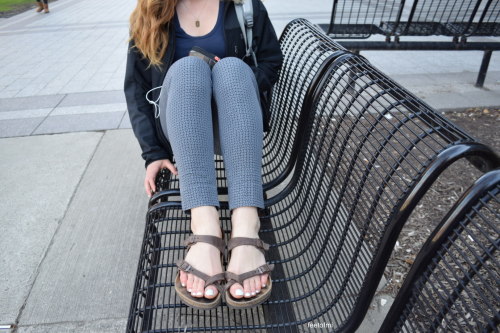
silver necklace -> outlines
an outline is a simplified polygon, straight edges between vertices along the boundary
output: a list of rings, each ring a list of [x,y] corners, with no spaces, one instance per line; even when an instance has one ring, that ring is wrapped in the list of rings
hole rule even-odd
[[[199,20],[200,15],[205,9],[208,2],[208,0],[205,0],[205,4],[201,11],[200,11],[198,16],[193,15],[187,6],[184,0],[181,2],[185,8],[188,13],[195,19],[195,25],[198,29],[200,26],[200,18]]]

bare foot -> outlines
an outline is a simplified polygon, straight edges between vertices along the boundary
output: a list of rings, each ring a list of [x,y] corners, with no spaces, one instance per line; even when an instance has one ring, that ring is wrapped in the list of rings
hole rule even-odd
[[[210,244],[202,242],[198,242],[190,247],[189,251],[184,259],[196,269],[210,276],[223,272],[220,257],[220,251],[214,246]],[[218,213],[215,207],[211,206],[210,207],[205,206],[191,209],[191,216],[192,218],[191,227],[193,234],[202,235],[212,235],[220,238],[222,237],[219,220]],[[186,287],[193,297],[213,299],[217,296],[218,290],[213,284],[205,287],[205,281],[191,273],[186,273],[180,269],[180,279],[182,286]]]
[[[226,270],[237,274],[241,274],[253,270],[266,263],[265,256],[259,249],[254,246],[248,245],[242,245],[232,248],[230,261]],[[232,220],[232,230],[231,237],[240,237],[259,238],[258,233],[260,226],[260,222],[256,207],[242,207],[234,210]],[[229,290],[230,294],[236,299],[247,298],[251,298],[260,292],[262,288],[266,287],[266,283],[269,275],[266,273],[243,280],[243,285],[237,283],[233,284]]]

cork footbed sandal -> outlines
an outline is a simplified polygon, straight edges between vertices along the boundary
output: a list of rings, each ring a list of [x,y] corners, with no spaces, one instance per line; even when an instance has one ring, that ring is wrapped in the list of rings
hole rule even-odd
[[[225,274],[227,282],[224,288],[225,301],[230,308],[237,309],[245,309],[254,307],[264,302],[270,297],[272,289],[272,282],[270,273],[274,268],[274,264],[268,264],[266,263],[253,270],[238,275],[232,272],[226,271]],[[254,276],[263,274],[265,273],[269,273],[267,282],[265,288],[261,288],[260,293],[250,298],[243,297],[238,299],[233,297],[229,291],[229,289],[233,284],[238,283],[242,285],[244,280]],[[234,237],[229,240],[228,245],[228,254],[235,246],[246,245],[251,245],[256,247],[263,253],[269,249],[269,244],[265,243],[260,239],[256,238],[240,237]],[[229,263],[230,258],[229,256],[228,261]]]
[[[179,269],[192,274],[204,280],[205,282],[205,288],[213,284],[219,292],[215,298],[210,299],[203,297],[198,298],[192,296],[190,292],[187,291],[187,287],[182,287],[180,279],[180,272],[178,272],[175,282],[175,290],[178,295],[185,304],[196,309],[207,310],[215,308],[221,303],[223,291],[223,282],[225,279],[225,273],[223,272],[210,276],[196,269],[183,259],[179,259],[176,264]],[[184,242],[188,249],[197,242],[203,242],[208,243],[216,247],[221,253],[221,263],[223,263],[223,255],[225,247],[224,239],[210,235],[190,235]]]

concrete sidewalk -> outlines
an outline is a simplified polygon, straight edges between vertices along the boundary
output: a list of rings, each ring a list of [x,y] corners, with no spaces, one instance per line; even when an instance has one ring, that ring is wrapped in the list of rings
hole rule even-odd
[[[51,4],[51,14],[39,14],[31,11],[0,21],[0,56],[3,60],[0,69],[0,169],[0,203],[2,239],[0,243],[0,325],[18,323],[17,332],[124,332],[142,238],[147,201],[142,188],[144,169],[138,145],[131,131],[122,90],[127,48],[128,17],[136,1],[59,0]],[[484,90],[473,87],[482,56],[482,52],[364,52],[365,56],[378,67],[436,108],[442,109],[500,105],[500,55],[494,52]],[[304,16],[317,24],[329,21],[331,1],[266,0],[265,4],[278,34],[291,19]],[[376,299],[360,332],[372,332],[390,306],[391,300],[383,296]]]
[[[39,14],[31,11],[0,21],[0,55],[4,62],[0,70],[0,137],[6,137],[125,128],[130,128],[125,102],[122,90],[127,48],[128,17],[135,4],[134,0],[121,1],[111,0],[104,2],[96,1],[60,0],[51,5],[51,14]],[[362,53],[376,66],[435,108],[440,109],[452,109],[482,106],[500,106],[500,52],[493,53],[484,89],[474,87],[483,53],[478,51],[444,52],[414,51],[398,51],[388,52],[368,51]],[[266,6],[279,36],[290,19],[303,16],[315,23],[328,22],[331,8],[330,1],[314,0],[305,4],[297,0],[284,2],[277,0],[266,0]]]

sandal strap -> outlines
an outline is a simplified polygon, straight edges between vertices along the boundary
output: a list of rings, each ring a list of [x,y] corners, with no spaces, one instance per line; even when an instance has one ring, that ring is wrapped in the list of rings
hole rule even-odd
[[[241,274],[236,274],[229,271],[225,271],[225,277],[227,281],[228,281],[224,287],[225,290],[228,290],[234,283],[238,283],[242,284],[244,280],[257,275],[270,272],[274,269],[274,264],[269,264],[265,263],[267,264],[262,265],[255,269]]]
[[[184,240],[184,245],[186,245],[188,250],[192,245],[193,245],[198,242],[204,242],[212,245],[216,247],[222,253],[224,253],[225,245],[225,243],[223,239],[216,236],[210,235],[198,235],[192,234]]]
[[[230,251],[235,247],[242,245],[251,245],[256,247],[263,253],[268,250],[269,250],[270,246],[269,245],[258,238],[238,237],[232,237],[228,242],[228,251]]]
[[[221,292],[223,292],[223,285],[222,283],[225,279],[225,273],[223,272],[210,276],[198,270],[192,266],[188,262],[183,259],[179,259],[176,263],[177,267],[182,270],[186,272],[191,273],[205,281],[205,287],[213,285]]]

